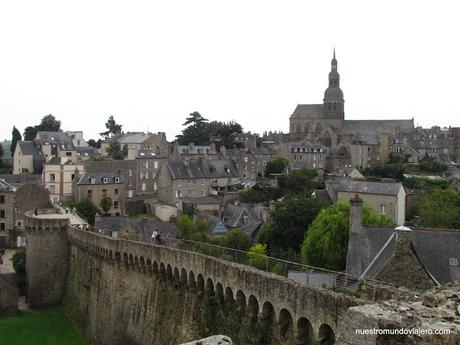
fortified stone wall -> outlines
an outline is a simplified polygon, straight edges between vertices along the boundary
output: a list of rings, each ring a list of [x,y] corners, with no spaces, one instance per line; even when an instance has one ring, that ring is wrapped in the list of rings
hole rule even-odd
[[[281,277],[199,254],[170,248],[110,238],[70,228],[69,237],[71,245],[70,267],[64,303],[65,307],[93,342],[97,344],[172,344],[189,341],[214,334],[226,334],[237,344],[316,344],[316,340],[322,339],[322,344],[346,344],[342,339],[342,327],[346,327],[348,308],[361,304],[361,301],[346,295],[309,287]]]
[[[28,283],[28,300],[30,307],[34,308],[58,304],[62,302],[67,275],[68,265],[68,241],[67,237],[68,219],[62,218],[52,218],[55,210],[52,209],[48,210],[39,210],[40,214],[50,213],[50,218],[43,218],[33,217],[33,210],[26,213],[27,246],[26,249],[26,267]]]
[[[18,309],[18,290],[16,286],[10,281],[9,277],[5,277],[4,275],[0,275],[0,317],[9,315],[17,313]]]

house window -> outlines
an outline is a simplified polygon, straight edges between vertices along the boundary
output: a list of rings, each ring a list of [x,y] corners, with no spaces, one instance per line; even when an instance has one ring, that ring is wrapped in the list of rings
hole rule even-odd
[[[108,183],[108,178],[104,177],[103,179],[103,183],[106,184]]]
[[[129,190],[128,193],[128,197],[131,198],[133,197],[133,190]]]
[[[145,192],[146,190],[146,183],[142,183],[141,188],[142,192]]]
[[[119,189],[117,188],[115,189],[114,190],[114,195],[116,195],[117,196],[119,192]]]
[[[5,196],[4,195],[0,195],[0,203],[5,203]]]
[[[243,173],[243,178],[247,178],[247,174],[245,173]]]
[[[148,161],[142,161],[142,168],[148,168]]]
[[[4,230],[3,231],[6,229],[5,224],[6,223],[0,223],[0,230]]]
[[[17,226],[18,228],[22,228],[22,222],[21,221],[17,221]]]
[[[119,202],[118,201],[114,201],[113,204],[114,209],[118,209],[119,207]]]
[[[95,178],[90,178],[90,184],[95,184],[96,180]]]
[[[102,197],[106,197],[107,195],[107,191],[108,190],[104,189],[102,191]]]
[[[181,192],[182,191],[178,190],[176,192],[176,197],[179,197],[177,198],[181,197]]]
[[[115,183],[119,183],[120,182],[120,178],[119,177],[115,177]]]
[[[50,173],[50,181],[53,182],[56,180],[55,175],[53,172],[51,175]]]
[[[379,210],[381,214],[385,214],[385,205],[384,204],[380,204]]]
[[[132,176],[132,169],[129,169],[129,176]]]
[[[87,190],[87,197],[90,198],[92,197],[92,190]]]
[[[192,194],[192,190],[188,190],[187,192],[188,196],[191,196]]]
[[[203,190],[201,190],[201,196],[205,196],[205,191]]]
[[[248,162],[248,157],[244,157],[244,162]]]
[[[157,183],[155,182],[153,186],[155,192],[157,189]]]
[[[5,210],[0,210],[0,218],[5,218]]]
[[[456,258],[450,258],[449,260],[450,266],[458,266],[458,259]]]
[[[158,169],[158,161],[154,161],[154,169]]]
[[[53,185],[51,185],[49,189],[50,193],[55,193],[55,186]]]
[[[72,153],[70,152],[66,152],[66,156],[72,156]]]

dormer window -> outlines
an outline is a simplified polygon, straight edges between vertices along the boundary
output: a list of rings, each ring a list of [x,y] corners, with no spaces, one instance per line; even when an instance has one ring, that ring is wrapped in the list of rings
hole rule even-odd
[[[230,169],[228,167],[224,167],[224,170],[226,173],[230,173]]]
[[[106,184],[108,183],[108,178],[104,177],[103,179],[103,183]]]
[[[115,183],[119,183],[120,182],[120,178],[119,177],[115,177]]]
[[[95,184],[96,183],[96,179],[93,177],[91,177],[90,180],[90,184]]]

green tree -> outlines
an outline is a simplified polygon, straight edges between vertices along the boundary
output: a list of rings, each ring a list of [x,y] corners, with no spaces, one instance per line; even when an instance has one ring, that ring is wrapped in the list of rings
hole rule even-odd
[[[89,146],[99,149],[101,146],[101,139],[98,139],[97,141],[93,139],[89,139],[87,143],[88,143]]]
[[[113,203],[112,198],[107,196],[105,197],[103,197],[100,201],[100,206],[104,213],[105,214],[107,214],[111,207],[112,207]]]
[[[124,144],[123,149],[120,144],[117,140],[113,140],[110,144],[109,148],[107,150],[107,154],[114,159],[118,160],[122,160],[126,155],[127,157],[127,146],[125,145]]]
[[[248,251],[252,244],[252,239],[247,233],[240,229],[232,229],[224,235],[219,238],[219,245],[226,247],[235,249],[243,251]]]
[[[3,146],[4,145],[0,144],[0,162],[1,160],[2,159],[4,154]]]
[[[321,202],[316,198],[311,196],[311,193],[302,193],[304,194],[290,195],[277,205],[275,209],[270,212],[270,222],[264,226],[259,232],[258,238],[258,242],[267,244],[271,252],[288,251],[292,249],[299,253],[301,244],[305,236],[305,233],[308,227],[320,211],[323,206]]]
[[[313,180],[318,176],[316,170],[310,169],[299,169],[291,171],[288,175],[282,175],[277,178],[279,187],[283,190],[284,193],[299,193],[312,190],[316,188],[318,184]]]
[[[122,129],[122,125],[116,123],[116,122],[113,115],[110,115],[105,125],[107,131],[99,133],[101,136],[108,137],[111,135],[109,134],[117,134],[121,133]]]
[[[195,221],[186,215],[182,215],[178,217],[177,224],[178,233],[177,237],[183,239],[196,241],[201,242],[209,242],[208,232],[210,228],[210,224],[207,222],[199,219]]]
[[[280,188],[271,186],[272,185],[261,182],[262,183],[257,183],[250,189],[246,191],[241,191],[239,197],[240,201],[251,204],[262,203],[268,204],[268,202],[272,200],[276,200],[282,197],[282,192]]]
[[[441,228],[460,228],[460,193],[450,189],[443,190],[441,189],[433,189],[433,190],[423,195],[419,202],[418,209],[421,225],[426,227]]]
[[[346,258],[348,246],[350,210],[350,206],[348,202],[339,202],[322,210],[309,227],[302,245],[301,254],[303,264],[339,271],[344,270],[346,265]],[[384,215],[379,214],[367,205],[363,205],[363,224],[393,226],[393,221]]]
[[[205,145],[209,144],[209,137],[205,130],[208,120],[201,116],[200,112],[193,112],[187,117],[185,122],[181,125],[187,126],[182,132],[182,134],[177,136],[178,141],[182,145],[186,145],[190,143],[194,143],[196,145]]]
[[[436,173],[440,173],[444,172],[448,170],[448,166],[446,163],[439,161],[434,158],[430,157],[425,157],[420,163],[420,170],[425,172]]]
[[[95,215],[100,212],[99,211],[99,210],[93,203],[90,198],[85,198],[76,204],[76,208],[79,213],[83,216],[84,216],[87,221],[91,224],[93,225],[95,220]]]
[[[224,145],[227,148],[240,147],[243,145],[234,143],[234,134],[242,133],[243,129],[241,125],[234,121],[227,122],[227,123],[219,121],[211,121],[205,125],[204,129],[205,135],[206,133],[207,138],[216,137],[220,138],[220,145]]]
[[[267,267],[267,262],[268,260],[266,250],[267,250],[267,246],[268,245],[259,243],[252,246],[249,250],[249,254],[248,265],[252,266],[259,269],[265,270]]]
[[[389,164],[378,164],[366,169],[363,173],[367,176],[374,176],[384,178],[390,178],[394,179],[398,181],[402,181],[404,177],[403,176],[405,169],[403,163],[391,163]]]
[[[10,148],[12,157],[14,154],[14,153],[16,146],[17,142],[22,140],[22,137],[18,129],[14,126],[12,132],[12,139]]]
[[[34,126],[29,126],[25,128],[24,133],[24,140],[27,141],[31,141],[35,139],[37,132],[36,127]]]
[[[268,162],[265,168],[265,176],[268,176],[272,174],[279,174],[283,173],[285,169],[289,164],[289,160],[283,157],[278,156],[273,158],[270,162]]]
[[[61,121],[58,120],[51,114],[44,116],[41,120],[40,124],[36,126],[36,131],[46,131],[57,132],[61,130]]]
[[[16,250],[11,259],[12,261],[13,268],[17,274],[24,274],[26,271],[26,249],[27,248],[23,247]]]

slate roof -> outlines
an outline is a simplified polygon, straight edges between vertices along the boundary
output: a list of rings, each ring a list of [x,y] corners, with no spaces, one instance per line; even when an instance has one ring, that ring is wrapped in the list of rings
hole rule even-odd
[[[77,184],[82,185],[99,184],[119,184],[123,183],[123,177],[114,173],[115,172],[86,172],[82,175],[81,176]],[[95,178],[95,183],[91,183],[91,178]],[[108,182],[104,183],[104,178],[107,178]],[[118,178],[120,182],[116,182],[116,178]]]
[[[238,205],[228,204],[225,206],[223,214],[223,221],[226,226],[233,228],[239,228],[244,231],[250,236],[254,236],[255,230],[256,232],[263,222],[264,207],[260,205],[256,205],[252,206],[244,203],[239,203]]]
[[[216,225],[212,228],[212,232],[211,230],[212,235],[222,235],[227,233],[228,232],[228,228],[227,227],[223,222],[219,220]]]
[[[36,184],[41,185],[42,183],[42,175],[38,174],[2,174],[4,175],[0,175],[0,178],[9,184],[15,187],[19,187],[25,184]]]
[[[36,156],[43,154],[38,149],[33,141],[20,141],[17,143],[20,147],[22,155],[38,155]]]
[[[213,146],[197,146],[192,143],[188,144],[190,145],[179,145],[175,146],[175,148],[179,154],[185,154],[190,155],[194,154],[199,155],[216,155],[217,151],[215,147]]]
[[[173,179],[198,179],[221,178],[235,178],[239,176],[235,163],[231,160],[224,159],[220,160],[210,160],[200,159],[194,160],[182,161],[171,161],[167,163],[167,167]]]
[[[168,222],[162,222],[154,218],[147,218],[146,220],[124,217],[96,217],[95,224],[96,231],[100,230],[104,230],[119,231],[127,228],[128,227],[132,228],[136,233],[140,235],[142,240],[142,238],[145,232],[146,239],[150,240],[153,230],[156,229],[162,232],[166,237],[169,233],[170,236],[174,236],[177,231],[176,225]]]
[[[86,146],[88,147],[76,147],[76,150],[77,156],[91,156],[99,154],[96,148],[91,146]]]
[[[451,258],[460,263],[460,229],[435,229],[413,228],[411,234],[411,244],[415,254],[422,265],[429,275],[434,279],[435,283],[446,284],[460,279],[460,268],[452,269],[451,262]],[[363,230],[368,237],[369,248],[362,248],[369,251],[371,262],[368,263],[367,268],[363,273],[364,277],[375,278],[384,271],[387,265],[394,256],[396,245],[396,237],[393,228],[382,228],[364,227]]]
[[[62,150],[75,150],[72,139],[66,132],[62,132],[39,131],[36,136],[35,142],[42,145],[49,144],[55,144]]]
[[[328,156],[331,157],[351,157],[351,155],[347,148],[343,146],[341,146],[337,148],[329,148],[329,151]]]
[[[323,104],[298,104],[293,113],[291,116],[294,117],[322,117],[323,115]]]
[[[45,164],[50,165],[60,165],[62,164],[67,165],[71,165],[73,164],[72,161],[68,160],[63,163],[62,162],[61,157],[53,157]]]
[[[153,151],[151,150],[146,149],[142,149],[137,151],[137,155],[136,158],[157,158],[158,155]]]
[[[318,198],[324,205],[330,205],[332,202],[329,195],[327,191],[325,190],[315,189],[312,194]]]
[[[408,120],[345,120],[341,129],[341,132],[345,134],[347,133],[351,134],[358,133],[394,133],[396,130],[396,128],[400,128],[401,132],[408,132],[414,129],[413,119]]]
[[[0,191],[3,192],[15,192],[16,190],[16,188],[5,181],[6,180],[0,179]]]
[[[369,194],[390,195],[397,196],[402,186],[401,182],[383,182],[365,181],[361,181],[346,179],[335,179],[339,182],[337,184],[333,184],[332,187],[336,192],[351,192],[361,194]]]
[[[140,144],[144,142],[152,136],[152,133],[136,132],[131,133],[129,132],[125,134],[124,134],[120,137],[117,138],[117,141],[121,144]]]

